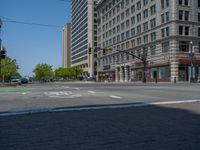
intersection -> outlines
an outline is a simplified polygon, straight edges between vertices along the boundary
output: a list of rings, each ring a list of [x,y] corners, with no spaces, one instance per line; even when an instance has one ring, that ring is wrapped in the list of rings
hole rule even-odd
[[[24,87],[18,87],[14,90],[0,91],[0,149],[7,150],[18,149],[16,150],[36,149],[41,150],[46,149],[50,150],[59,149],[81,150],[96,149],[107,149],[126,150],[139,149],[144,150],[148,149],[152,150],[159,149],[174,150],[190,149],[195,150],[200,148],[200,108],[200,85],[196,84],[178,83],[180,84],[162,83],[157,84],[151,83],[144,84],[140,83],[129,84],[97,83],[50,83],[46,84],[31,84]]]

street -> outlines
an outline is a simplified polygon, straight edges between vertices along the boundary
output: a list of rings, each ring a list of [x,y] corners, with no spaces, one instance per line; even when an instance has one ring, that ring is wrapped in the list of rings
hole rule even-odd
[[[141,83],[127,84],[101,83],[48,83],[46,84],[31,84],[23,87],[11,88],[4,88],[0,89],[0,149],[5,150],[17,149],[21,150],[34,149],[41,150],[46,149],[50,150],[71,149],[83,150],[94,149],[112,149],[117,150],[148,149],[152,150],[159,149],[166,150],[170,149],[181,150],[183,149],[194,150],[200,149],[200,84],[193,84],[181,83],[177,84],[165,83],[156,84],[152,83],[143,84]]]

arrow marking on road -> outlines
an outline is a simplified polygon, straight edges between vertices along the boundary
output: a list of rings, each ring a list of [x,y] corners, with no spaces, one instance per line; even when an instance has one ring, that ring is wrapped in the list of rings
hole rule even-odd
[[[88,93],[95,94],[97,92],[93,91],[88,91]]]
[[[112,95],[113,96],[109,96],[112,98],[119,99],[123,99],[121,97]]]

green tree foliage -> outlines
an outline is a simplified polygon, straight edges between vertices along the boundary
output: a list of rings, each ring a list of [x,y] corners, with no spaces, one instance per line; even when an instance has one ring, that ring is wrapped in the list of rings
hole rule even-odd
[[[51,65],[45,64],[40,64],[36,65],[35,69],[33,71],[35,74],[35,79],[38,80],[44,80],[48,79],[53,78],[54,74],[53,70]]]
[[[15,59],[12,59],[8,57],[5,57],[7,58],[1,60],[1,76],[3,80],[8,80],[13,76],[21,76],[18,72],[18,70],[19,68]]]
[[[81,69],[77,67],[74,67],[70,68],[59,68],[55,70],[55,77],[58,78],[64,78],[65,80],[68,79],[76,79],[79,74],[82,73],[82,69]]]

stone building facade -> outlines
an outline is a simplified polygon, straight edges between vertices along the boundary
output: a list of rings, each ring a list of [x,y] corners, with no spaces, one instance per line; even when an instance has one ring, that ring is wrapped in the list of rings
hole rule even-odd
[[[173,82],[178,81],[187,81],[191,79],[192,76],[196,81],[200,76],[200,0],[99,0],[97,8],[98,16],[97,22],[98,22],[97,40],[99,49],[97,53],[97,62],[98,80],[103,81],[107,80],[110,81],[123,82],[140,81],[143,77],[143,63],[142,61],[124,52],[129,52],[137,56],[147,54],[147,62],[146,77],[148,81],[152,81],[156,79],[159,81],[169,81]],[[123,51],[123,52],[118,52],[118,50]],[[191,52],[194,55],[190,55]]]
[[[96,34],[97,26],[96,20],[97,14],[95,7],[96,3],[96,0],[72,0],[72,28],[71,45],[72,43],[71,60],[71,66],[74,67],[74,66],[79,67],[83,69],[83,75],[86,76],[94,76],[94,56],[88,52],[89,47],[93,48],[91,49],[93,50],[97,45],[96,39],[97,33]]]

